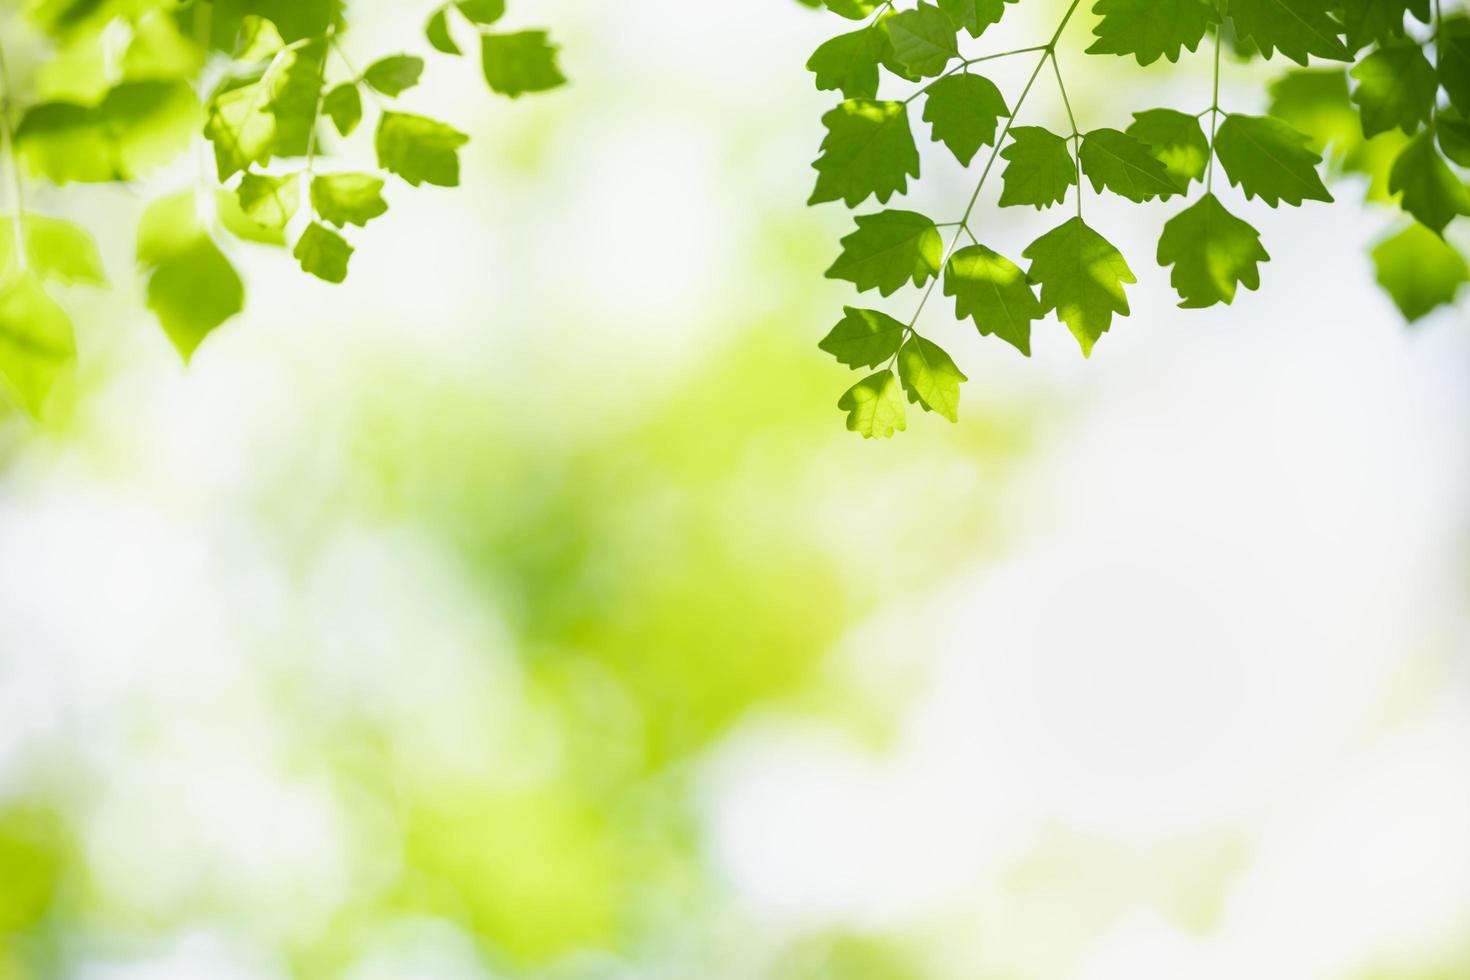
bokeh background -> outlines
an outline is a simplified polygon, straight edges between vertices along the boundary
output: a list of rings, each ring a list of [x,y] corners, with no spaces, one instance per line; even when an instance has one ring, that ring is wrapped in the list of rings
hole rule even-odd
[[[839,22],[789,1],[519,0],[511,22],[553,26],[571,87],[514,103],[488,98],[471,65],[436,59],[416,102],[473,133],[459,191],[403,193],[365,235],[346,288],[318,284],[272,250],[240,251],[250,304],[183,368],[144,308],[130,253],[133,223],[148,199],[191,179],[192,167],[129,188],[39,190],[38,208],[82,220],[102,238],[113,290],[66,293],[83,356],[74,389],[39,427],[9,415],[0,435],[0,968],[3,980],[419,980],[705,978],[797,980],[1454,980],[1470,975],[1469,325],[1462,307],[1407,327],[1373,281],[1367,250],[1388,228],[1351,178],[1335,185],[1341,205],[1276,212],[1238,200],[1273,254],[1262,291],[1207,313],[1176,311],[1152,245],[1172,205],[1088,208],[1139,273],[1133,308],[1085,364],[1062,326],[1042,324],[1031,361],[933,306],[929,326],[970,376],[958,427],[926,415],[890,444],[846,434],[834,401],[850,381],[814,347],[851,294],[821,277],[850,218],[804,205],[824,107],[802,63]],[[1081,117],[1120,128],[1138,108],[1208,104],[1208,57],[1150,68],[1074,55],[1063,60]],[[353,45],[421,49],[422,4],[356,2]],[[921,208],[957,212],[974,179],[926,148]],[[1014,255],[1049,218],[984,209],[982,239]],[[1057,11],[1028,1],[981,48],[1045,36]],[[1262,71],[1232,63],[1225,87],[1231,109],[1261,108]],[[1030,65],[1004,62],[991,73],[1010,93]],[[1085,17],[1068,31],[1070,52],[1086,44]],[[1041,90],[1032,121],[1061,111]]]

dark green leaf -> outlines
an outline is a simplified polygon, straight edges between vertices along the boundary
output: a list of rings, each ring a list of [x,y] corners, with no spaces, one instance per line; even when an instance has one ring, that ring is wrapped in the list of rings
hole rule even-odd
[[[1310,148],[1310,138],[1282,122],[1273,118],[1231,115],[1220,126],[1216,141],[1216,154],[1232,184],[1240,186],[1247,198],[1258,197],[1274,208],[1282,201],[1297,207],[1305,200],[1329,202],[1333,200],[1315,169],[1322,158]]]
[[[1439,86],[1436,71],[1416,43],[1401,42],[1379,48],[1352,69],[1351,76],[1359,82],[1351,100],[1360,106],[1364,134],[1369,137],[1396,127],[1411,135],[1418,131],[1421,124],[1429,119],[1435,104]]]
[[[1141,65],[1151,64],[1162,56],[1175,63],[1183,47],[1195,52],[1208,29],[1218,21],[1213,5],[1205,0],[1098,0],[1093,12],[1103,17],[1094,30],[1097,39],[1087,51],[1091,54],[1133,55]]]
[[[1407,0],[1342,0],[1343,14],[1348,51],[1355,53],[1374,43],[1387,43],[1405,35],[1405,17],[1408,10]]]
[[[1439,79],[1452,104],[1463,113],[1470,117],[1470,20],[1462,16],[1446,18],[1440,28]]]
[[[1456,109],[1452,107],[1442,110],[1438,115],[1436,126],[1439,139],[1440,148],[1448,159],[1463,167],[1470,167],[1470,121]]]
[[[1433,130],[1426,130],[1411,140],[1395,161],[1390,172],[1388,187],[1391,194],[1401,195],[1401,206],[1422,224],[1440,235],[1456,216],[1470,214],[1470,197],[1463,183],[1450,168],[1436,150]]]
[[[982,335],[994,335],[1013,345],[1025,355],[1030,356],[1031,322],[1044,318],[1045,312],[1022,271],[1011,261],[986,247],[978,244],[957,251],[951,258],[945,270],[944,293],[956,299],[956,317],[971,317]]]
[[[842,240],[843,251],[826,274],[826,278],[846,280],[854,283],[860,291],[876,288],[886,297],[910,281],[917,287],[938,274],[942,259],[943,245],[940,234],[932,220],[916,212],[896,210],[856,217],[857,230]]]
[[[1298,64],[1307,65],[1309,55],[1335,60],[1349,60],[1349,54],[1340,37],[1341,29],[1330,14],[1337,0],[1230,0],[1229,12],[1239,36],[1251,40],[1267,59],[1277,50]]]
[[[474,24],[488,26],[498,21],[504,14],[506,10],[505,0],[458,0],[456,5],[463,16]]]

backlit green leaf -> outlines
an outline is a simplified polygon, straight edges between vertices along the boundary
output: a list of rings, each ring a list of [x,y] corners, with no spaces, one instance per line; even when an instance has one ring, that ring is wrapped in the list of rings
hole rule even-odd
[[[459,185],[460,170],[458,150],[469,141],[467,136],[444,123],[423,116],[393,112],[384,112],[374,140],[380,167],[399,176],[414,187],[424,183],[439,186],[450,187]]]
[[[946,145],[961,163],[968,166],[980,148],[994,144],[999,118],[1008,116],[1009,112],[1001,92],[990,80],[978,75],[960,73],[943,78],[931,85],[927,93],[923,119],[932,124],[933,139]]]
[[[807,70],[815,74],[818,90],[840,90],[845,98],[875,98],[879,87],[879,64],[884,36],[879,30],[865,27],[859,30],[837,36],[820,45],[806,64]]]
[[[841,363],[852,368],[876,367],[893,357],[898,351],[906,331],[905,325],[892,317],[879,311],[844,306],[844,316],[819,344],[819,348],[833,356]]]
[[[1470,194],[1461,180],[1451,169],[1436,149],[1433,130],[1426,130],[1414,138],[1397,157],[1390,172],[1388,188],[1391,194],[1401,195],[1401,207],[1438,235],[1458,216],[1470,214]]]
[[[1196,50],[1207,31],[1218,19],[1213,5],[1205,0],[1098,0],[1093,12],[1103,17],[1094,30],[1097,39],[1088,49],[1089,54],[1133,55],[1141,65],[1151,64],[1162,56],[1173,62],[1179,60],[1181,49]]]
[[[906,191],[909,176],[919,177],[920,161],[910,127],[906,105],[898,101],[848,100],[824,115],[822,121],[828,131],[821,148],[821,154],[813,165],[819,174],[809,204],[841,200],[849,207],[854,207],[871,195],[885,203],[894,193]]]
[[[551,44],[545,31],[526,31],[510,34],[486,34],[482,36],[482,64],[485,77],[492,91],[514,98],[526,93],[543,92],[565,84],[566,80],[558,68],[556,59],[557,47]]]
[[[1216,141],[1216,154],[1232,185],[1240,185],[1247,198],[1258,197],[1274,208],[1282,201],[1297,207],[1305,200],[1329,202],[1333,200],[1315,169],[1322,158],[1310,148],[1310,138],[1282,122],[1269,117],[1231,115],[1220,125]]]
[[[1079,152],[1080,165],[1097,193],[1106,189],[1139,203],[1161,197],[1167,198],[1181,191],[1181,185],[1172,178],[1164,164],[1154,156],[1149,147],[1139,140],[1115,129],[1098,129],[1085,134]]]
[[[432,47],[445,54],[456,55],[462,54],[462,50],[453,38],[449,26],[448,13],[449,7],[445,6],[438,9],[431,16],[425,27],[425,34]]]
[[[1110,328],[1114,314],[1129,315],[1129,305],[1123,285],[1135,283],[1136,278],[1117,249],[1080,219],[1074,217],[1032,243],[1022,254],[1032,261],[1027,278],[1041,286],[1040,301],[1045,312],[1055,311],[1059,319],[1067,325],[1079,343],[1085,356],[1089,356],[1097,340]]]
[[[1158,248],[1157,259],[1162,267],[1174,266],[1170,281],[1179,294],[1184,308],[1204,308],[1220,303],[1231,304],[1240,284],[1251,290],[1259,289],[1259,263],[1269,261],[1269,255],[1261,245],[1259,234],[1252,226],[1229,213],[1213,194],[1206,194],[1202,199],[1169,221],[1165,226]]]
[[[45,291],[37,275],[27,271],[10,276],[0,288],[0,379],[14,400],[33,417],[39,416],[46,399],[60,376],[75,361],[75,344],[71,320],[64,311]]]
[[[351,83],[344,83],[333,88],[325,97],[323,103],[323,112],[331,118],[335,127],[342,136],[350,136],[360,123],[363,115],[362,99],[357,86]]]
[[[897,210],[856,217],[857,229],[842,240],[843,252],[825,274],[828,278],[852,281],[860,291],[877,288],[885,297],[911,281],[916,287],[938,274],[942,259],[943,245],[939,231],[932,220],[916,212]]]
[[[1209,160],[1210,148],[1198,116],[1169,109],[1155,109],[1136,113],[1126,133],[1147,145],[1153,156],[1162,163],[1170,176],[1181,187],[1187,187],[1191,181],[1203,180]]]
[[[363,74],[363,80],[374,89],[390,97],[396,97],[418,84],[424,68],[424,61],[417,57],[405,55],[397,55],[378,60],[369,66]]]
[[[890,370],[884,370],[862,380],[847,391],[838,402],[838,408],[848,413],[847,430],[859,433],[865,438],[891,438],[895,432],[906,430],[906,412],[903,393],[898,380]]]
[[[1465,283],[1470,281],[1470,268],[1462,255],[1438,235],[1415,222],[1376,246],[1372,253],[1378,282],[1384,287],[1407,320],[1414,322],[1440,307],[1453,303]]]
[[[171,342],[187,362],[202,341],[215,329],[243,309],[244,287],[236,271],[199,221],[195,193],[188,191],[158,200],[144,214],[139,226],[137,258],[147,273],[148,304],[158,316]]]
[[[925,338],[914,335],[901,348],[898,358],[899,378],[910,401],[919,404],[923,409],[939,414],[952,422],[957,422],[960,399],[960,385],[967,380],[946,351]]]
[[[954,21],[945,13],[925,0],[920,0],[915,8],[897,13],[883,21],[898,61],[914,73],[926,77],[940,75],[954,58],[959,55]]]
[[[1011,132],[1014,141],[1000,153],[1008,163],[1003,175],[1004,188],[999,201],[1000,207],[1028,205],[1041,209],[1063,201],[1070,187],[1077,184],[1077,169],[1066,139],[1040,127],[1014,127]]]
[[[1340,37],[1341,29],[1331,14],[1337,0],[1230,0],[1228,9],[1238,34],[1254,43],[1268,59],[1276,50],[1301,65],[1307,65],[1309,55],[1334,60],[1349,60],[1349,54]]]
[[[1400,42],[1379,48],[1352,69],[1351,74],[1358,83],[1351,100],[1360,106],[1363,131],[1369,137],[1396,127],[1411,135],[1417,132],[1421,124],[1429,119],[1434,106],[1439,86],[1436,70],[1416,43]]]
[[[303,270],[329,283],[339,284],[347,278],[349,260],[354,250],[339,234],[320,224],[313,223],[304,231],[293,252],[293,256],[299,261]]]
[[[388,206],[382,195],[384,183],[381,179],[365,174],[344,173],[316,176],[312,181],[310,194],[313,210],[320,219],[341,228],[349,224],[364,226],[373,219],[387,212]]]
[[[949,16],[956,26],[977,38],[990,26],[1000,21],[1004,15],[1006,3],[1015,3],[1019,0],[938,0],[939,7]]]
[[[956,299],[956,317],[971,317],[982,335],[994,335],[1014,346],[1026,356],[1030,356],[1031,322],[1044,318],[1045,312],[1021,269],[1008,259],[982,245],[973,245],[955,252],[945,270],[944,293]]]
[[[95,241],[87,230],[73,222],[28,212],[21,217],[26,254],[26,267],[39,278],[69,284],[106,286],[107,280]],[[15,255],[15,217],[0,218],[0,282],[6,281],[20,270]]]

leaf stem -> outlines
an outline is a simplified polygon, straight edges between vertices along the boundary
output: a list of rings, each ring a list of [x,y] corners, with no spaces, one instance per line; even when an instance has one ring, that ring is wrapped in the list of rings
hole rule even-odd
[[[1082,219],[1083,190],[1082,175],[1080,159],[1080,134],[1065,86],[1060,72],[1059,61],[1053,50],[1051,59],[1059,89],[1065,106],[1071,128],[1070,140],[1073,146],[1073,156],[1076,173],[1077,195],[1077,218]]]
[[[1214,60],[1214,71],[1212,105],[1208,111],[1211,116],[1211,132],[1209,148],[1210,153],[1206,183],[1206,193],[1211,195],[1215,168],[1215,148],[1220,110],[1219,99],[1221,68],[1222,28],[1217,27]]]
[[[24,225],[25,209],[25,189],[11,112],[14,102],[14,94],[3,44],[0,44],[0,90],[0,122],[7,159],[11,204],[14,214],[12,224],[16,269],[23,272],[29,267]]]
[[[959,228],[950,243],[941,263],[941,272],[929,284],[915,312],[906,329],[906,336],[918,336],[914,328],[958,246],[962,235],[969,232],[974,237],[968,226],[969,219],[973,213],[987,179],[1013,126],[1048,59],[1054,58],[1056,46],[1071,19],[1080,5],[1081,0],[1072,0],[1054,33],[1046,44],[1032,49],[1043,52],[1010,114],[1003,130],[997,140],[962,216],[959,222]]]
[[[903,101],[907,105],[924,94],[937,83],[955,74],[967,70],[970,65],[1033,52],[1046,50],[1046,45],[1037,45],[971,58],[961,59],[957,65],[947,70],[939,76],[926,83]]]

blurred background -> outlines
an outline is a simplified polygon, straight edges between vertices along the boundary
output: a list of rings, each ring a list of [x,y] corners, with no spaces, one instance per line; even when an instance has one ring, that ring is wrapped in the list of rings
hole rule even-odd
[[[851,220],[840,208],[804,208],[824,107],[803,62],[842,22],[785,0],[723,5],[520,0],[508,22],[553,27],[572,86],[533,100],[491,100],[471,64],[436,58],[415,100],[473,134],[460,190],[406,192],[361,239],[347,287],[319,284],[271,249],[234,252],[248,279],[248,312],[211,336],[185,370],[144,307],[130,249],[138,212],[192,168],[138,186],[36,191],[38,208],[84,221],[102,240],[113,290],[65,293],[83,355],[73,392],[41,427],[7,417],[0,449],[0,979],[402,980],[765,978],[776,980],[1455,980],[1470,976],[1470,539],[1470,333],[1462,307],[1407,327],[1374,282],[1367,251],[1387,230],[1352,179],[1334,185],[1342,204],[1278,212],[1222,194],[1264,232],[1263,290],[1208,312],[1178,311],[1152,248],[1173,204],[1116,207],[1089,197],[1089,221],[1121,247],[1139,277],[1132,308],[1084,364],[1063,326],[1041,323],[1031,361],[932,303],[926,323],[970,376],[959,426],[925,415],[893,442],[862,443],[834,408],[847,374],[814,347],[853,295],[822,276]],[[1063,61],[1081,118],[1121,129],[1135,109],[1208,105],[1208,56],[1150,67],[1081,56],[1091,19],[1078,19]],[[421,47],[422,5],[357,2],[352,42],[366,52]],[[924,130],[926,180],[914,204],[947,219],[975,179],[933,151]],[[1011,255],[1060,217],[984,206],[982,241]],[[974,50],[1045,37],[1057,11],[1029,1]],[[1228,108],[1257,112],[1265,97],[1259,68],[1227,66]],[[1012,96],[1032,65],[1005,61],[988,73]],[[1054,122],[1061,108],[1042,91],[1027,117]]]

